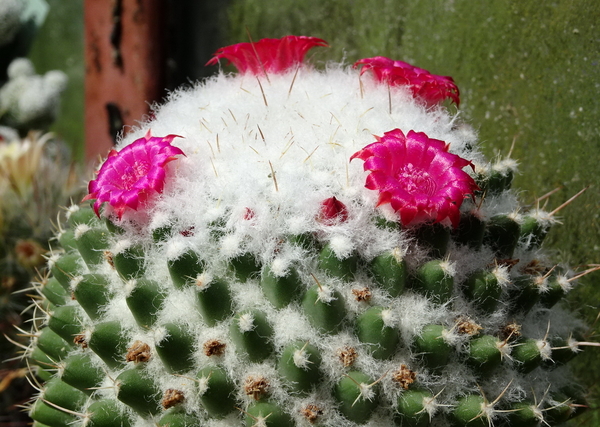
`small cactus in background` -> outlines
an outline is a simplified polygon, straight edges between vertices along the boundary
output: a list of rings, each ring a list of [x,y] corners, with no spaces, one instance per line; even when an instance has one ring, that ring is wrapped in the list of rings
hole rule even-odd
[[[39,28],[43,23],[48,12],[49,7],[45,0],[3,0],[0,5],[0,126],[14,128],[24,138],[30,130],[47,131],[50,125],[56,120],[59,110],[61,93],[65,90],[67,83],[67,76],[63,71],[53,70],[41,75],[36,74],[32,63],[26,57]]]
[[[8,80],[0,89],[0,123],[18,130],[22,133],[30,129],[46,130],[57,118],[60,105],[60,95],[66,89],[67,77],[62,71],[56,70],[50,71],[42,76],[36,75],[31,60],[24,58],[16,58],[10,64],[7,71]]]
[[[28,356],[41,388],[29,411],[37,426],[233,426],[276,427],[303,426],[515,426],[558,425],[582,412],[586,405],[565,364],[586,345],[583,325],[557,305],[581,274],[553,264],[539,248],[556,213],[522,207],[510,187],[516,164],[511,161],[489,164],[478,150],[475,133],[439,103],[448,100],[459,105],[459,90],[452,80],[386,57],[358,60],[361,71],[332,64],[321,72],[301,63],[309,48],[327,44],[317,38],[289,36],[219,49],[211,63],[227,58],[241,71],[239,75],[218,75],[187,91],[177,92],[154,112],[154,118],[127,136],[100,167],[83,204],[70,207],[57,238],[63,248],[49,256],[50,275],[38,285],[37,317],[46,319],[34,329]]]

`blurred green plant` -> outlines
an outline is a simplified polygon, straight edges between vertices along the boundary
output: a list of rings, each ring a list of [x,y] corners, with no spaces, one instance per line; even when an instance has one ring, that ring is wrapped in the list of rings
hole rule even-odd
[[[34,64],[39,73],[45,73],[51,70],[60,69],[67,75],[69,83],[61,98],[61,112],[57,119],[49,129],[67,143],[72,152],[73,158],[78,161],[83,160],[85,151],[84,142],[84,79],[85,71],[83,55],[84,50],[83,11],[83,1],[46,0],[50,8],[45,21],[38,31],[38,35],[34,41],[28,56]]]
[[[42,75],[36,75],[33,63],[26,57],[48,13],[48,5],[45,0],[3,0],[0,4],[0,359],[2,363],[0,370],[0,425],[24,426],[32,421],[16,406],[26,403],[33,391],[24,377],[28,370],[17,350],[30,339],[21,332],[30,329],[31,313],[28,309],[31,303],[30,284],[32,280],[43,280],[48,240],[53,234],[53,221],[58,213],[58,206],[68,205],[70,197],[79,197],[80,182],[72,162],[70,151],[62,140],[50,134],[31,129],[46,130],[58,117],[60,97],[66,86],[67,76],[61,71],[42,69]],[[64,68],[64,64],[58,64],[56,68]]]
[[[283,0],[276,2],[261,0],[239,0],[230,6],[229,43],[248,40],[248,32],[254,40],[291,34],[321,37],[331,44],[330,52],[316,53],[313,64],[324,58],[352,63],[363,57],[384,56],[407,61],[438,74],[453,76],[461,91],[461,114],[477,127],[487,155],[507,154],[514,140],[513,157],[520,160],[520,175],[516,178],[515,186],[523,189],[522,200],[533,204],[542,193],[559,188],[547,201],[552,209],[583,188],[591,186],[578,200],[560,212],[563,225],[552,230],[544,246],[554,249],[556,260],[584,267],[587,263],[600,261],[600,176],[597,171],[600,130],[600,106],[598,102],[600,74],[600,8],[595,0],[541,2],[530,0],[499,0],[494,2],[466,0],[422,0],[417,2],[405,0]],[[590,339],[600,334],[600,322],[594,323],[600,309],[600,290],[593,286],[600,278],[599,272],[584,277],[570,296],[570,304],[591,326]],[[600,401],[600,367],[597,362],[598,350],[590,349],[579,356],[573,364],[577,374],[588,388],[593,409],[597,409]],[[593,410],[574,421],[574,425],[600,425],[600,410]]]
[[[70,198],[79,198],[80,184],[79,174],[73,166],[64,143],[55,140],[52,134],[45,134],[31,131],[27,137],[0,140],[0,355],[3,361],[0,378],[0,423],[24,421],[24,417],[14,405],[26,403],[32,392],[23,376],[27,370],[15,346],[22,346],[28,344],[29,336],[23,336],[22,331],[30,329],[31,313],[27,308],[31,303],[31,280],[43,280],[49,238],[54,235],[54,221],[58,214],[58,206],[68,206]]]

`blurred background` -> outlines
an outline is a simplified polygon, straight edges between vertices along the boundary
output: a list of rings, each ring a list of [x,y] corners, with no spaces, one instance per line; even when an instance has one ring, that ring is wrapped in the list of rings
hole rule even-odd
[[[0,182],[0,230],[2,234],[2,294],[0,327],[11,339],[24,341],[9,326],[27,321],[20,313],[27,304],[26,293],[13,294],[37,275],[35,260],[23,261],[24,254],[30,257],[45,249],[52,229],[47,219],[57,216],[52,207],[80,196],[90,163],[107,152],[119,132],[143,118],[152,102],[159,102],[171,90],[217,72],[217,67],[203,67],[220,46],[261,38],[293,34],[319,37],[329,41],[330,49],[319,49],[310,61],[321,68],[329,61],[343,61],[350,64],[363,57],[384,56],[409,62],[436,74],[453,76],[461,91],[460,115],[477,129],[487,157],[506,156],[514,140],[513,158],[518,159],[520,173],[514,183],[526,205],[555,188],[546,208],[551,210],[585,187],[590,189],[559,213],[562,225],[554,227],[544,244],[558,262],[566,262],[579,271],[600,260],[600,4],[595,0],[541,2],[534,0],[309,0],[180,0],[174,3],[166,0],[13,0],[31,4],[39,21],[27,24],[32,36],[28,46],[21,46],[21,53],[31,60],[13,67],[13,80],[20,75],[43,76],[54,70],[61,71],[48,77],[49,117],[18,125],[9,105],[0,103],[0,123],[17,129],[19,135],[2,136],[0,143],[29,140],[29,151],[36,149],[52,161],[31,164],[31,177],[22,178],[25,188]],[[569,425],[600,426],[600,351],[590,347],[570,364],[588,390],[591,409]],[[0,390],[3,396],[0,426],[25,425],[13,406],[26,400],[27,386],[17,361],[3,363]],[[590,340],[598,340],[600,326],[596,321],[600,308],[600,272],[582,278],[578,287],[571,292],[567,305],[591,325]],[[11,83],[8,62],[19,49],[10,51],[0,45],[1,85]],[[0,150],[0,166],[8,170],[15,157],[14,150]],[[33,129],[53,132],[51,137],[30,134]],[[3,342],[2,359],[14,357]],[[0,15],[12,1],[0,0]],[[8,21],[0,21],[0,36]],[[22,225],[23,210],[30,218]],[[23,393],[6,392],[13,386]],[[43,209],[38,208],[43,193]]]

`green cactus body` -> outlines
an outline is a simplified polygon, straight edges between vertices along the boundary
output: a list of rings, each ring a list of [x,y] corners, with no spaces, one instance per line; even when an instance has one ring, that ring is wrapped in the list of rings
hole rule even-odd
[[[116,401],[106,399],[104,400],[98,400],[92,403],[87,409],[87,426],[92,427],[130,427],[133,425],[129,414],[125,413]]]
[[[114,296],[108,287],[109,280],[106,276],[94,274],[83,275],[80,279],[76,278],[72,285],[74,298],[78,301],[81,306],[86,312],[89,317],[95,320],[99,318],[102,312],[103,307],[107,305]]]
[[[450,238],[450,229],[438,223],[428,224],[418,227],[415,232],[416,237],[419,241],[428,251],[429,255],[436,258],[440,258],[446,255]]]
[[[523,339],[518,342],[512,352],[511,355],[517,365],[517,369],[526,374],[541,365],[542,361],[551,358],[548,352],[550,349],[550,343],[543,341],[529,338],[527,339]]]
[[[72,342],[75,336],[81,333],[82,328],[80,323],[77,318],[77,307],[73,306],[60,306],[62,307],[57,307],[52,310],[48,323],[49,328],[68,342]]]
[[[302,302],[302,306],[306,315],[313,326],[323,333],[331,334],[337,332],[341,329],[345,314],[345,308],[343,298],[339,292],[328,287],[319,285],[315,285],[307,290]]]
[[[257,402],[251,404],[246,412],[245,426],[250,427],[258,425],[263,425],[266,427],[286,427],[292,424],[293,422],[290,416],[277,404],[268,402]]]
[[[168,323],[159,328],[157,333],[160,334],[155,343],[156,350],[168,371],[181,374],[190,370],[194,365],[192,356],[194,349],[194,340],[192,335],[186,330],[184,326],[173,323]]]
[[[86,225],[79,225],[75,233],[77,248],[82,258],[83,258],[87,265],[92,267],[103,261],[104,257],[104,251],[108,249],[109,245],[109,231],[100,227],[92,228]]]
[[[451,412],[451,419],[455,426],[466,427],[488,427],[491,421],[488,414],[484,410],[486,403],[485,398],[479,395],[470,394],[460,398],[456,405]]]
[[[92,394],[94,388],[99,387],[104,379],[104,374],[101,368],[94,363],[91,357],[87,354],[76,353],[72,354],[62,361],[62,368],[61,379],[66,383],[88,394]]]
[[[468,361],[476,370],[481,375],[488,375],[495,369],[501,365],[503,358],[508,352],[508,344],[491,335],[485,335],[483,336],[472,339],[469,344],[470,346],[469,350]]]
[[[350,372],[337,383],[334,390],[334,394],[340,405],[340,410],[346,418],[359,424],[364,424],[370,417],[378,404],[377,390],[374,386],[374,381],[364,373],[357,371]]]
[[[259,272],[261,267],[259,262],[256,258],[254,254],[250,253],[244,253],[232,258],[229,262],[231,268],[235,276],[239,281],[244,282],[248,280],[251,276],[255,275]]]
[[[510,215],[496,215],[490,219],[486,225],[486,228],[483,242],[491,247],[499,258],[511,258],[517,246],[521,232],[519,223]]]
[[[142,277],[144,272],[144,268],[145,256],[143,248],[140,246],[126,246],[113,255],[113,261],[114,267],[124,280],[129,280]]]
[[[83,404],[88,397],[81,391],[67,384],[58,378],[53,378],[44,385],[43,394],[43,399],[46,401],[63,408],[73,411],[78,410]]]
[[[45,327],[38,333],[36,340],[37,347],[48,356],[52,360],[56,362],[61,360],[68,355],[68,354],[73,348],[72,340],[68,341],[64,340],[61,336],[57,334],[49,327]]]
[[[446,342],[445,337],[447,332],[442,325],[426,325],[421,332],[415,339],[413,346],[415,351],[426,367],[433,370],[439,370],[444,368],[447,364],[453,348]]]
[[[82,206],[68,208],[68,219],[60,226],[59,243],[48,260],[49,276],[39,287],[39,313],[28,355],[37,381],[47,381],[29,411],[37,426],[125,427],[186,426],[237,427],[391,427],[479,427],[510,418],[514,426],[543,422],[553,427],[580,413],[581,396],[564,365],[580,350],[579,325],[559,304],[578,278],[566,269],[552,269],[540,247],[549,219],[533,211],[520,218],[516,194],[510,187],[515,165],[508,160],[489,166],[477,146],[475,133],[444,107],[426,103],[405,87],[380,83],[370,68],[332,67],[323,72],[295,64],[292,70],[215,76],[192,89],[174,94],[140,129],[128,134],[100,169]]]
[[[197,281],[197,294],[198,307],[204,321],[210,326],[214,326],[216,322],[223,320],[232,314],[232,303],[230,291],[225,280],[221,279],[214,279],[208,283],[204,283]]]
[[[235,410],[236,402],[234,397],[235,385],[228,376],[223,368],[209,366],[204,368],[198,373],[199,385],[200,390],[199,393],[201,402],[205,410],[212,416],[217,418],[221,418],[229,414]]]
[[[65,289],[54,276],[43,283],[43,286],[41,290],[42,295],[46,298],[48,302],[58,306],[66,303],[69,296],[68,292]]]
[[[534,427],[539,425],[544,418],[542,411],[532,402],[525,401],[512,404],[509,410],[507,421],[511,426],[520,427]]]
[[[396,408],[398,412],[397,418],[398,424],[407,426],[408,427],[427,427],[430,422],[430,415],[427,409],[429,408],[434,399],[433,395],[429,391],[423,390],[410,390],[402,393],[402,394],[398,399]]]
[[[456,243],[468,246],[476,250],[480,249],[483,243],[485,231],[485,222],[480,217],[479,211],[473,211],[462,215],[458,228],[453,231],[453,239]]]
[[[96,324],[90,335],[88,342],[89,348],[94,352],[109,366],[114,368],[125,364],[125,356],[127,349],[127,338],[120,322],[116,321],[109,321]]]
[[[230,333],[238,351],[246,356],[250,361],[259,362],[267,358],[272,354],[274,349],[271,340],[273,333],[273,329],[266,318],[265,314],[256,310],[239,313],[234,317],[230,327]]]
[[[172,281],[176,287],[181,288],[194,282],[197,276],[204,271],[204,263],[196,252],[192,250],[187,250],[187,251],[168,261],[168,266]]]
[[[77,421],[76,416],[68,413],[46,403],[42,399],[38,399],[32,407],[29,413],[31,418],[37,422],[49,426],[67,426]]]
[[[392,357],[395,353],[399,342],[399,335],[397,330],[392,326],[386,324],[387,318],[391,316],[391,311],[387,310],[382,307],[371,307],[360,315],[356,320],[357,330],[357,338],[368,346],[373,357],[377,359],[384,359]]]
[[[290,268],[285,274],[279,275],[275,274],[272,268],[267,267],[262,273],[261,278],[261,286],[266,298],[277,308],[282,308],[298,297],[302,288],[301,278],[296,269]]]
[[[454,287],[453,272],[452,266],[447,261],[433,260],[422,265],[417,272],[415,283],[413,287],[417,292],[421,293],[430,298],[437,303],[445,303],[449,301],[452,296]]]
[[[486,313],[491,313],[497,308],[502,292],[502,288],[495,273],[494,272],[481,270],[469,276],[465,283],[465,294],[469,300],[473,301],[478,309]]]
[[[288,346],[284,349],[278,364],[278,370],[290,389],[299,393],[308,393],[313,388],[317,386],[322,378],[320,369],[321,361],[321,357],[318,348],[308,343],[297,342]]]
[[[58,259],[52,262],[51,269],[53,276],[66,290],[70,290],[70,281],[78,275],[82,268],[81,263],[81,255],[78,253],[66,253],[58,258]]]
[[[403,291],[407,280],[408,270],[406,262],[403,258],[399,248],[395,248],[391,251],[378,256],[371,261],[370,271],[373,276],[376,283],[382,288],[389,292],[392,297],[398,297]]]
[[[116,384],[118,388],[117,398],[139,414],[144,417],[157,414],[161,412],[160,397],[160,391],[154,380],[142,369],[133,368],[122,372],[116,379]]]
[[[126,298],[126,302],[138,325],[144,328],[148,328],[152,326],[156,320],[159,312],[161,310],[163,302],[166,297],[165,291],[161,289],[160,285],[156,281],[145,279],[141,279],[129,283],[132,289]]]
[[[358,267],[358,258],[353,254],[340,259],[333,249],[330,245],[326,245],[321,251],[319,255],[319,267],[324,271],[333,277],[337,277],[343,280],[351,280],[354,276]]]
[[[166,412],[160,419],[157,425],[160,427],[191,427],[195,426],[199,424],[198,418],[194,416],[178,410],[171,410]]]

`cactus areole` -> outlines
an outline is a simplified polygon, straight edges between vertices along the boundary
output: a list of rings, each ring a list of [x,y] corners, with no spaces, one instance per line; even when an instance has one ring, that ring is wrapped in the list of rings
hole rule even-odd
[[[240,70],[232,75],[221,72],[191,88],[173,92],[164,104],[156,107],[151,119],[126,136],[100,167],[82,204],[70,207],[58,237],[63,249],[55,249],[49,258],[50,277],[39,285],[41,309],[48,319],[34,331],[28,355],[37,382],[47,381],[29,409],[36,426],[76,426],[347,427],[514,425],[557,425],[581,413],[586,404],[565,363],[580,351],[582,324],[556,303],[574,284],[576,274],[563,266],[555,267],[538,247],[551,222],[521,228],[523,211],[510,184],[516,162],[506,161],[501,173],[482,157],[475,132],[455,114],[460,92],[452,80],[382,56],[357,61],[361,69],[329,63],[320,71],[303,62],[307,51],[327,44],[318,38],[290,36],[230,46],[219,50],[209,65],[228,60]]]

